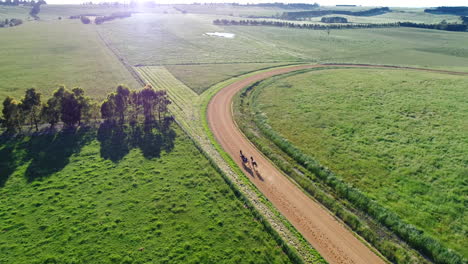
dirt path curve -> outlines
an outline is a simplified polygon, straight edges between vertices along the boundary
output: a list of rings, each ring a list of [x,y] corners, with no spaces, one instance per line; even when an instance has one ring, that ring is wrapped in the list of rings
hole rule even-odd
[[[319,204],[306,195],[271,163],[242,133],[238,128],[233,118],[232,109],[232,101],[235,94],[245,87],[257,81],[280,74],[308,68],[327,67],[327,66],[393,68],[393,66],[351,65],[341,64],[343,65],[303,65],[277,69],[251,76],[225,87],[213,97],[208,106],[207,114],[210,127],[216,139],[224,149],[233,159],[256,186],[295,227],[318,252],[331,264],[342,263],[360,263],[365,264],[386,263],[360,241],[325,209]],[[259,175],[254,174],[251,169],[244,167],[239,156],[239,149],[248,157],[253,156],[259,166],[258,169]],[[464,73],[450,72],[434,70],[440,72],[459,74],[468,74]],[[405,68],[403,69],[426,70],[414,68]]]

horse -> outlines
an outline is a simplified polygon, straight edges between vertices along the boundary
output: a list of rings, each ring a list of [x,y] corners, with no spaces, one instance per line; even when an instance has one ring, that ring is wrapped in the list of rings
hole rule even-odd
[[[252,156],[251,158],[252,165],[255,169],[256,168],[258,167],[258,163],[257,165],[256,160],[255,162]]]

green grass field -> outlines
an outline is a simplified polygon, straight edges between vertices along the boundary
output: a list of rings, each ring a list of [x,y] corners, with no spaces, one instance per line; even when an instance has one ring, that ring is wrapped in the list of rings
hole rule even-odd
[[[221,177],[180,130],[176,129],[177,136],[172,149],[160,152],[160,157],[148,158],[146,150],[138,148],[130,149],[126,155],[115,161],[103,158],[104,153],[114,153],[120,149],[120,145],[105,146],[95,137],[95,131],[49,136],[3,141],[0,150],[0,165],[3,177],[10,177],[0,189],[0,231],[0,263],[240,263],[289,263],[288,259],[262,225],[233,193]]]
[[[211,23],[218,16],[206,16],[190,14],[185,15],[179,14],[156,15],[152,14],[136,14],[131,18],[109,22],[98,27],[103,36],[133,65],[156,65],[210,63],[233,63],[246,62],[257,63],[290,61],[296,59],[287,53],[271,49],[270,45],[266,46],[247,35],[240,35],[233,39],[220,38],[206,35],[206,33],[213,32],[228,31]]]
[[[272,80],[257,90],[255,108],[266,116],[269,125],[301,150],[386,207],[395,212],[406,221],[422,229],[462,254],[467,255],[468,241],[466,237],[468,220],[464,211],[466,200],[464,184],[467,176],[466,159],[468,120],[468,106],[465,99],[468,95],[466,89],[467,77],[415,71],[360,69],[342,69],[315,71]]]
[[[114,21],[100,26],[99,30],[112,45],[116,47],[120,54],[135,65],[160,65],[210,63],[243,63],[314,62],[337,62],[391,64],[427,67],[439,67],[464,70],[468,69],[467,57],[468,51],[464,44],[468,39],[468,35],[462,32],[453,32],[407,28],[332,30],[329,36],[325,31],[267,27],[218,26],[212,25],[211,21],[219,16],[189,14],[185,15],[165,15],[139,14],[129,19]],[[234,39],[228,39],[203,35],[208,32],[229,32],[237,34]]]
[[[77,20],[63,20],[65,21],[29,22],[17,27],[1,29],[0,43],[2,47],[0,54],[2,61],[0,65],[0,101],[7,96],[21,97],[26,89],[34,87],[47,96],[61,83],[71,88],[78,86],[83,88],[90,95],[96,98],[102,98],[119,84],[123,83],[133,88],[139,87],[135,80],[112,53],[107,49],[99,38],[94,27],[83,25]]]

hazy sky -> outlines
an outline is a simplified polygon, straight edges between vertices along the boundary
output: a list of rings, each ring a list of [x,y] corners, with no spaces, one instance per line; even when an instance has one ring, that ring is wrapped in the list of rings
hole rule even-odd
[[[307,0],[197,0],[157,0],[154,2],[167,4],[168,3],[182,3],[205,2],[236,2],[245,4],[246,3],[268,3],[272,2],[299,3],[312,3],[316,2],[322,5],[353,4],[367,6],[389,6],[420,7],[443,6],[464,6],[468,5],[468,0],[447,0],[443,1],[437,0],[319,0],[315,1]],[[46,0],[50,4],[78,4],[85,1],[81,0]],[[95,0],[92,2],[100,2],[99,0]],[[105,0],[108,1],[117,1],[115,0]],[[146,0],[139,0],[144,1]]]

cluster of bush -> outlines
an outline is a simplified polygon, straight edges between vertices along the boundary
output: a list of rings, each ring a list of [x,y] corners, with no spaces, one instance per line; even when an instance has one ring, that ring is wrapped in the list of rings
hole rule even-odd
[[[21,19],[13,18],[9,19],[5,19],[4,21],[0,21],[0,28],[7,27],[11,27],[20,25],[24,22]]]
[[[340,24],[334,25],[312,24],[302,24],[290,22],[273,21],[263,20],[239,20],[241,21],[234,20],[218,19],[213,21],[213,24],[218,25],[230,25],[253,26],[268,26],[283,27],[303,29],[321,30],[336,29],[342,29],[365,28],[380,28],[395,27],[399,27],[399,23],[391,23],[369,24],[348,24],[344,25]]]
[[[342,17],[322,17],[321,22],[326,23],[348,23],[348,20],[346,18]]]
[[[100,103],[85,95],[85,91],[80,88],[76,88],[69,90],[62,86],[58,88],[46,102],[42,102],[40,94],[33,88],[26,90],[25,95],[21,100],[17,100],[11,97],[7,97],[3,102],[2,118],[1,123],[6,129],[8,133],[12,133],[21,132],[24,125],[30,125],[31,129],[35,126],[36,131],[39,131],[39,124],[44,123],[50,124],[50,128],[54,128],[61,120],[65,127],[74,127],[83,123],[88,123],[92,120],[97,121],[100,117],[108,122],[123,124],[127,122],[133,127],[142,120],[146,124],[157,122],[161,126],[167,127],[174,119],[168,113],[168,107],[171,103],[165,90],[155,90],[151,85],[147,85],[141,90],[131,90],[120,84],[115,92],[108,94],[107,99]]]
[[[83,24],[90,24],[91,22],[91,20],[86,16],[81,16],[80,19]]]
[[[412,225],[404,222],[398,215],[382,206],[355,188],[349,185],[327,168],[319,164],[316,160],[304,153],[287,140],[280,135],[269,126],[264,116],[257,114],[254,118],[254,122],[261,132],[279,148],[332,189],[337,196],[348,201],[354,206],[390,230],[413,248],[417,250],[430,259],[435,263],[446,264],[460,264],[465,263],[463,258],[459,255]],[[367,230],[359,232],[362,226],[357,218],[348,215],[348,219],[344,219],[345,222],[370,242],[374,242],[376,239],[375,235]],[[396,247],[388,243],[374,244],[380,251],[393,262],[402,263],[406,262],[396,261],[400,258],[396,253]],[[258,86],[258,81],[243,92],[242,96],[246,96],[248,92]],[[322,197],[321,202],[325,204],[329,203],[333,208],[337,205],[328,202],[326,197]],[[314,190],[309,186],[303,187],[307,190]],[[337,214],[343,219],[339,214],[343,214],[343,212]]]
[[[388,7],[383,7],[381,8],[375,8],[367,10],[362,11],[358,11],[352,12],[354,11],[338,10],[318,10],[308,11],[288,12],[284,12],[281,17],[282,19],[289,20],[299,20],[304,18],[324,16],[334,14],[342,15],[359,16],[371,16],[380,15],[391,11]]]
[[[109,16],[100,16],[96,17],[95,22],[95,24],[99,25],[100,24],[105,23],[103,22],[109,21],[120,18],[120,19],[125,18],[131,17],[132,16],[132,12],[116,12],[118,13],[114,13]]]

